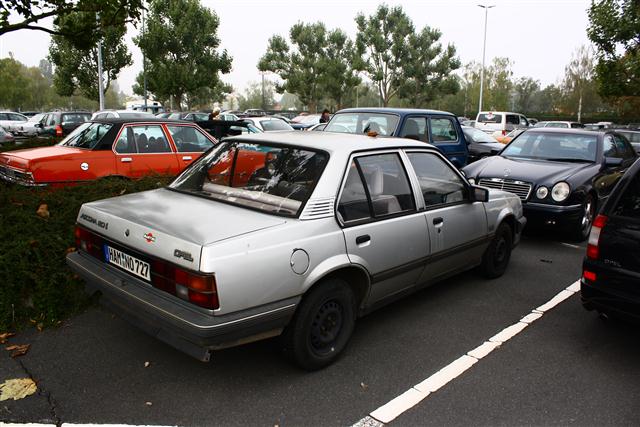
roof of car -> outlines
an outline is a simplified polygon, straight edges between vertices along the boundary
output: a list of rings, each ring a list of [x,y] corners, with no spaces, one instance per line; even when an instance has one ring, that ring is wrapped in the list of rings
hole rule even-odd
[[[228,139],[239,140],[247,142],[268,143],[276,143],[301,146],[322,150],[332,153],[344,152],[348,153],[375,148],[435,148],[433,145],[405,138],[383,137],[375,137],[363,135],[357,135],[345,133],[324,132],[284,131],[282,132],[270,132],[232,137]]]
[[[143,117],[131,118],[97,118],[92,120],[93,122],[112,123],[116,124],[127,123],[140,123],[138,122],[147,123],[173,123],[190,124],[194,124],[194,122],[182,120],[175,119],[161,118],[156,117],[152,115],[152,116],[141,118]]]
[[[540,127],[535,127],[527,129],[527,133],[549,133],[568,134],[591,135],[595,135],[607,133],[612,130],[603,130],[599,132],[590,130],[586,130],[581,128],[562,128]]]
[[[336,114],[350,112],[370,112],[387,113],[403,115],[420,114],[440,114],[449,115],[455,117],[455,115],[449,112],[437,110],[425,109],[398,108],[380,107],[358,107],[356,108],[352,108],[342,109],[336,112]]]

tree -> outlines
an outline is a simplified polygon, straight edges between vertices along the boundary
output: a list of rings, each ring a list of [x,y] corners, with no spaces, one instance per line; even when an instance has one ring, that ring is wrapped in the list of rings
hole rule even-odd
[[[327,43],[327,31],[323,23],[310,24],[297,23],[290,30],[290,37],[293,49],[290,48],[287,42],[282,36],[276,35],[270,38],[267,51],[259,61],[258,66],[259,71],[270,71],[278,74],[284,83],[276,86],[277,93],[282,93],[286,91],[297,95],[302,103],[308,106],[312,112],[316,112],[318,101],[323,95],[321,78],[329,62],[335,65],[330,59],[326,58],[324,47]]]
[[[534,96],[540,89],[540,81],[529,77],[521,77],[515,82],[514,87],[516,98],[516,106],[515,110],[525,114],[533,111],[533,106]]]
[[[339,29],[328,32],[322,67],[323,72],[320,78],[323,92],[329,98],[335,101],[334,110],[342,109],[346,94],[362,81],[357,75],[356,66],[357,60],[353,43],[342,30]]]
[[[404,68],[404,77],[398,86],[398,95],[408,100],[413,108],[426,107],[435,99],[444,95],[456,93],[460,89],[457,77],[453,72],[460,67],[460,60],[455,56],[456,52],[453,45],[448,45],[446,49],[438,42],[442,34],[439,30],[427,26],[419,33],[409,35],[409,47]]]
[[[397,93],[404,78],[404,69],[409,53],[410,47],[407,41],[408,37],[414,33],[414,27],[410,19],[400,6],[390,8],[384,4],[379,6],[376,12],[368,18],[362,14],[358,14],[355,19],[358,30],[356,41],[356,50],[363,60],[360,66],[372,81],[376,84],[383,106],[388,106],[389,102]]]
[[[640,96],[640,7],[637,0],[593,0],[588,13],[590,24],[587,30],[588,37],[595,45],[597,49],[597,64],[595,68],[595,73],[599,88],[599,94],[605,98],[633,98],[637,104]]]
[[[143,0],[8,0],[0,3],[0,36],[10,32],[25,29],[43,31],[53,35],[65,37],[78,48],[83,49],[93,45],[100,36],[98,29],[113,26],[119,27],[138,20],[143,6]],[[50,17],[54,18],[54,28],[52,29],[38,25],[39,21]],[[66,20],[67,16],[78,14],[84,19],[76,20]],[[99,12],[101,23],[96,23],[96,16]]]
[[[263,108],[263,104],[268,109],[272,108],[275,101],[275,84],[269,80],[265,80],[264,89],[264,100],[263,97],[263,87],[261,82],[250,82],[244,92],[244,94],[239,95],[238,100],[239,109],[244,110],[252,108]]]
[[[593,77],[594,69],[594,61],[591,48],[583,45],[576,49],[569,64],[565,68],[565,75],[563,85],[566,92],[575,93],[578,99],[577,120],[581,121],[584,94]]]
[[[25,67],[18,61],[14,59],[11,52],[9,58],[0,59],[0,100],[2,107],[17,110],[21,107],[25,107],[25,102],[29,92],[28,84],[29,82],[24,72]]]
[[[213,11],[200,5],[199,0],[151,0],[146,31],[133,40],[140,47],[146,57],[147,65],[146,73],[148,90],[160,99],[168,99],[172,96],[180,109],[188,97],[206,88],[216,91],[224,89],[218,73],[230,73],[232,60],[226,50],[218,52],[220,41],[217,35],[219,24],[219,18]],[[135,93],[142,95],[142,73],[137,78],[138,84]]]
[[[49,58],[55,66],[53,81],[57,93],[64,96],[71,96],[78,90],[89,99],[99,100],[98,81],[98,52],[97,41],[86,48],[78,48],[69,38],[59,35],[53,35],[49,50]],[[101,29],[102,36],[102,62],[104,81],[104,91],[108,90],[110,83],[116,79],[121,69],[132,64],[132,59],[124,41],[127,27],[123,24],[119,26],[108,26]],[[60,19],[60,26],[65,26],[70,21],[81,21],[86,18],[83,12],[77,12]]]

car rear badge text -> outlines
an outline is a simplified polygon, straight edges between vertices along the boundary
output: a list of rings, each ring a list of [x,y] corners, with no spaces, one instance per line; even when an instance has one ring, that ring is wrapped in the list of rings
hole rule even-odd
[[[105,229],[103,230],[108,230],[108,222],[101,221],[85,213],[84,213],[80,215],[80,219],[92,224],[94,224],[101,228]]]
[[[189,262],[193,262],[193,258],[191,253],[184,251],[178,250],[180,249],[175,249],[174,252],[174,257],[179,258],[181,258]]]

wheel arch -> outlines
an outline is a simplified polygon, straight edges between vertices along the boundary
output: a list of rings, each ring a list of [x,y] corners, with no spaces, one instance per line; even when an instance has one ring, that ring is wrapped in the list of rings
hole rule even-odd
[[[302,298],[315,288],[322,285],[324,281],[332,279],[340,279],[345,281],[352,290],[356,299],[358,310],[360,310],[365,300],[368,295],[371,284],[370,276],[367,270],[363,267],[357,264],[350,264],[337,265],[333,268],[324,272],[323,274],[317,275],[310,280],[306,285],[303,293]]]

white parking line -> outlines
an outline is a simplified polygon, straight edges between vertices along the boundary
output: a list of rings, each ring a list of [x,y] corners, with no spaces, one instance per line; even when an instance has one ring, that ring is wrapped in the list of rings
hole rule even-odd
[[[421,382],[372,412],[367,416],[355,423],[352,427],[379,427],[390,422],[406,411],[410,409],[460,375],[473,366],[473,365],[522,331],[533,322],[539,319],[547,312],[580,290],[580,282],[577,281],[559,293],[546,303],[533,310],[516,323],[504,329],[479,346],[462,356]]]

